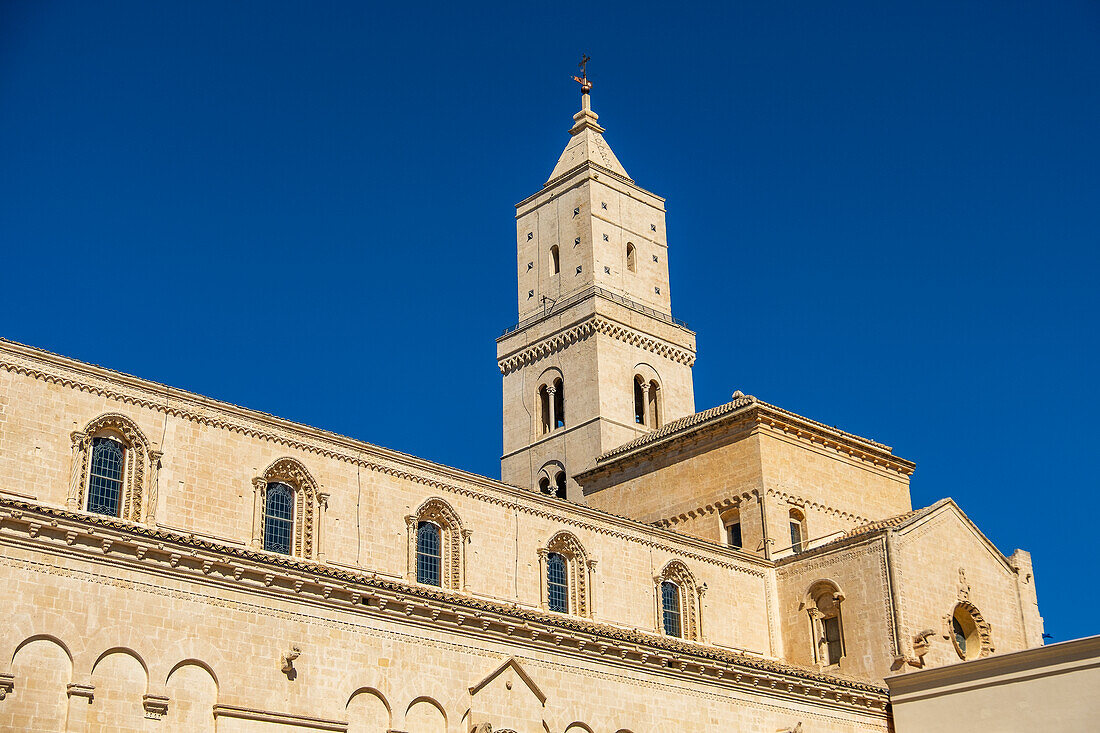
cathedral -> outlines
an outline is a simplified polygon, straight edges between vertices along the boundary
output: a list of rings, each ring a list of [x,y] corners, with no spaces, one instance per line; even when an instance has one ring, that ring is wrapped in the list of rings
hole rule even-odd
[[[914,510],[908,486],[915,465],[886,446],[737,391],[729,402],[697,411],[692,390],[696,335],[672,313],[664,200],[636,184],[606,141],[585,80],[567,144],[545,183],[516,206],[517,321],[496,342],[503,391],[501,481],[12,342],[0,344],[0,731],[473,733],[645,733],[659,731],[850,733],[893,730],[887,677],[1043,645],[1030,554],[1001,552],[949,497]]]

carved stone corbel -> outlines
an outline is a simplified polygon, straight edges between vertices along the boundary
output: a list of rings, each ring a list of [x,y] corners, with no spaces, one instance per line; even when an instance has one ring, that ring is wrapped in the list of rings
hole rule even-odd
[[[0,700],[5,699],[8,693],[12,692],[14,689],[14,682],[15,678],[13,673],[0,673]]]
[[[168,706],[171,699],[166,696],[146,694],[142,698],[145,714],[145,718],[156,720],[160,720],[168,711]]]

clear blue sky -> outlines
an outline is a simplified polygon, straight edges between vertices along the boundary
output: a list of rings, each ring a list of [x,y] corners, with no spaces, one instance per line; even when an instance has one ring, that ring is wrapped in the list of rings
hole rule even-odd
[[[1003,551],[1032,550],[1046,628],[1059,641],[1100,631],[1085,594],[1096,582],[1100,389],[1097,381],[1100,242],[1100,5],[1095,2],[755,3],[699,8],[681,3],[511,3],[493,7],[311,2],[64,3],[8,0],[0,5],[0,335],[12,339],[492,476],[499,476],[501,395],[493,339],[516,319],[513,204],[539,189],[566,143],[579,92],[570,78],[582,50],[592,55],[593,101],[613,149],[639,185],[667,197],[673,309],[699,333],[695,385],[699,410],[726,401],[735,389],[885,443],[918,464],[911,491],[918,507],[951,495]]]

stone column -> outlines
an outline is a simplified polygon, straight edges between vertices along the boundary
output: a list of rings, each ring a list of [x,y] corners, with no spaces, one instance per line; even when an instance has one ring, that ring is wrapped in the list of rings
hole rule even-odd
[[[587,568],[588,576],[587,580],[588,602],[588,617],[595,619],[595,573],[598,560],[593,559],[587,559]]]
[[[327,517],[328,502],[330,495],[327,493],[318,493],[318,508],[316,530],[316,559],[320,562],[325,561],[325,551],[323,541],[323,536],[324,528]]]
[[[703,601],[707,588],[706,582],[697,587],[697,641],[705,642],[706,638],[704,634],[703,613]]]
[[[145,523],[152,525],[156,525],[156,516],[158,507],[159,491],[159,474],[161,466],[160,460],[163,456],[163,452],[158,450],[149,450],[150,469],[149,482],[149,490],[147,496],[147,507],[145,513]]]
[[[814,662],[820,667],[824,667],[826,641],[822,621],[824,614],[818,609],[816,605],[812,605],[807,609],[810,620],[811,628],[811,638],[813,646]]]
[[[547,387],[549,411],[549,428],[548,432],[555,432],[557,419],[555,399],[556,389],[554,385],[548,385]]]
[[[264,509],[264,498],[266,487],[266,480],[261,477],[255,477],[252,482],[254,489],[254,513],[250,546],[255,549],[262,549],[262,525]]]
[[[407,582],[412,583],[416,582],[416,532],[417,518],[413,515],[407,515],[405,519],[407,526],[408,533],[407,542],[407,567],[406,578]]]
[[[72,443],[72,462],[69,486],[66,501],[66,509],[77,512],[81,507],[81,483],[83,476],[83,468],[86,450],[90,441],[87,435],[81,431],[71,431],[70,436]]]
[[[641,385],[642,392],[643,414],[643,425],[646,427],[651,427],[650,402],[649,398],[650,384],[646,382]]]
[[[462,575],[461,582],[461,590],[465,593],[469,592],[467,580],[466,565],[466,559],[467,553],[465,545],[469,544],[474,530],[466,528],[461,530],[461,541],[463,545],[461,553],[461,571]]]
[[[548,592],[547,583],[547,560],[549,552],[547,548],[541,547],[537,549],[537,553],[539,560],[539,589],[540,607],[543,611],[548,610],[548,600],[547,596]]]

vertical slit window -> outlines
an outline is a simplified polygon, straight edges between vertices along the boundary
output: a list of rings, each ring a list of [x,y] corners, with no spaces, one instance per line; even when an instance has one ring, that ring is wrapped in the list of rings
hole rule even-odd
[[[554,382],[555,389],[554,398],[555,429],[561,427],[565,427],[564,404],[564,396],[563,383],[562,379],[556,379]]]
[[[417,582],[436,586],[441,586],[441,539],[439,527],[432,522],[420,522],[417,527],[417,542],[416,565]]]
[[[824,634],[827,651],[827,663],[831,665],[839,664],[842,654],[842,650],[839,617],[833,617],[824,619]]]
[[[727,537],[729,546],[733,548],[740,549],[743,547],[742,540],[741,526],[739,522],[735,522],[728,525],[727,530]]]
[[[282,483],[273,482],[268,484],[266,492],[264,523],[264,550],[290,555],[291,551],[291,542],[293,530],[293,502],[294,494],[290,487]]]
[[[568,613],[568,585],[566,560],[560,553],[550,553],[547,557],[547,578],[548,608],[552,611],[562,613]]]
[[[681,637],[681,617],[679,587],[671,581],[664,581],[661,585],[661,595],[662,617],[664,633],[669,636]]]
[[[645,396],[642,383],[639,378],[635,378],[634,383],[634,415],[635,423],[644,425],[645,421]]]
[[[790,515],[790,528],[791,548],[794,553],[800,553],[804,548],[804,528],[802,516],[795,510],[791,510]]]
[[[93,443],[88,494],[88,511],[111,516],[118,516],[122,491],[122,481],[125,452],[121,444],[109,438],[94,438]]]
[[[550,249],[549,254],[550,275],[558,274],[560,271],[560,264],[559,249],[557,245],[553,245]]]

